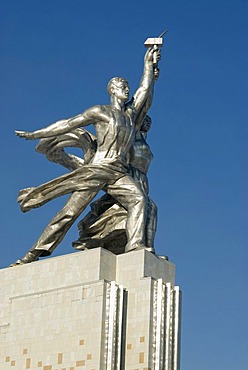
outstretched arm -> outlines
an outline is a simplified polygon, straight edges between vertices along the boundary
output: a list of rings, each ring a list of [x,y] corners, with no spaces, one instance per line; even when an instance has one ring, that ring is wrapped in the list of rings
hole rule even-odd
[[[17,136],[30,140],[42,138],[46,138],[63,134],[67,133],[79,127],[83,127],[92,124],[97,123],[95,122],[105,120],[108,118],[103,110],[101,106],[96,106],[91,108],[90,108],[83,112],[83,113],[76,116],[68,119],[60,120],[50,125],[45,128],[31,132],[19,131],[15,131]]]

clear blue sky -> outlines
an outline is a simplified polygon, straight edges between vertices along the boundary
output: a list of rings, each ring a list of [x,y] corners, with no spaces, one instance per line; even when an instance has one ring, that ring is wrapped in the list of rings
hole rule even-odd
[[[153,125],[148,139],[155,158],[149,173],[151,193],[159,208],[159,221],[156,243],[157,254],[166,254],[177,266],[176,280],[183,292],[182,370],[248,370],[247,314],[248,310],[247,286],[248,194],[247,168],[248,110],[247,106],[248,75],[247,70],[248,2],[243,0],[133,1],[119,1],[45,0],[2,1],[0,12],[1,46],[1,212],[1,236],[0,267],[4,268],[25,254],[50,219],[66,201],[64,197],[23,215],[16,201],[18,190],[26,187],[39,185],[65,172],[63,168],[49,162],[34,150],[36,142],[21,140],[14,135],[14,129],[31,131],[45,126],[60,118],[70,117],[93,105],[109,103],[105,85],[112,76],[123,76],[129,80],[132,92],[137,88],[141,74],[144,50],[143,43],[147,37],[156,36],[168,27],[160,65],[161,74],[156,86],[154,103],[150,113],[153,119]],[[71,241],[78,237],[75,225],[53,255],[72,253]]]

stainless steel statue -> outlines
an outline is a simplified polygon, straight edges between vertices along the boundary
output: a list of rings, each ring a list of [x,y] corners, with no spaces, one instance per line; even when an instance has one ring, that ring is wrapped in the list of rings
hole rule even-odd
[[[114,198],[106,194],[91,204],[91,211],[78,223],[79,235],[79,239],[73,242],[73,247],[77,250],[82,250],[94,248],[100,246],[117,254],[124,253],[126,242],[126,226],[127,212]],[[139,185],[146,197],[147,207],[145,230],[145,245],[154,251],[154,240],[157,223],[157,208],[155,204],[148,195],[149,189],[147,174],[149,167],[153,157],[150,147],[146,141],[146,137],[151,125],[151,118],[146,116],[140,128],[136,133],[135,138],[128,155],[129,168],[128,172]]]
[[[48,159],[60,163],[72,171],[35,188],[28,188],[20,191],[18,199],[22,211],[26,212],[33,208],[39,207],[51,200],[62,195],[72,193],[63,209],[51,220],[37,241],[23,258],[15,262],[12,266],[31,262],[36,260],[41,256],[49,256],[62,240],[68,230],[83,211],[101,189],[114,198],[126,211],[126,235],[127,241],[124,252],[142,248],[154,253],[154,248],[152,242],[148,243],[149,239],[146,235],[146,228],[148,223],[150,207],[144,178],[137,181],[134,174],[128,173],[129,166],[128,157],[132,158],[132,151],[142,134],[140,130],[144,118],[152,102],[154,83],[157,77],[157,66],[160,55],[156,38],[155,46],[150,46],[145,55],[144,62],[144,70],[139,87],[129,102],[129,86],[127,80],[117,77],[111,79],[107,88],[110,98],[110,105],[95,106],[72,118],[57,121],[45,128],[32,132],[16,131],[17,136],[29,139],[42,139],[36,150],[47,154]],[[72,146],[72,142],[84,149],[84,161],[65,153],[63,147]],[[82,128],[91,124],[95,126],[96,138]]]

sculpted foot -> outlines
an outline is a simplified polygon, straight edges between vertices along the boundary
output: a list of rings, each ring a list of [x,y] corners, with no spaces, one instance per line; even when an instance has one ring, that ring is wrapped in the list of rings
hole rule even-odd
[[[144,245],[145,246],[140,246],[134,249],[137,250],[144,249],[150,252],[150,253],[155,254],[155,252],[154,248],[150,247],[148,247]]]
[[[167,256],[158,256],[159,258],[164,260],[169,261],[169,257]]]
[[[25,264],[25,262],[24,262],[20,259],[18,260],[14,263],[13,263],[8,267],[12,267]]]
[[[92,239],[88,237],[80,239],[79,239],[73,242],[72,243],[73,248],[77,250],[85,251],[90,249],[97,248],[102,246],[100,241],[98,240]]]
[[[73,241],[72,245],[74,249],[84,251],[84,250],[88,250],[87,246],[86,248],[86,243],[74,242]]]
[[[14,263],[9,266],[10,267],[18,266],[21,265],[33,262],[38,260],[40,255],[42,254],[42,251],[35,251],[31,252],[28,252],[23,258],[18,260]]]
[[[134,244],[129,246],[127,245],[125,249],[125,253],[136,250],[140,250],[144,249],[154,254],[155,254],[155,252],[154,248],[150,247],[148,247],[144,244],[140,242],[138,242]]]

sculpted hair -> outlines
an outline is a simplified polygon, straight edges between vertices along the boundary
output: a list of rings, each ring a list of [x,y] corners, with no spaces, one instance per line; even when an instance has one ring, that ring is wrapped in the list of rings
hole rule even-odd
[[[112,93],[111,88],[112,90],[112,87],[117,85],[117,83],[122,82],[128,82],[127,80],[121,77],[115,77],[111,79],[108,84],[107,87],[108,94],[111,95]]]

